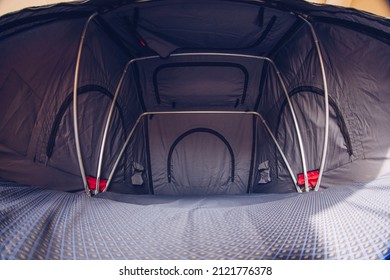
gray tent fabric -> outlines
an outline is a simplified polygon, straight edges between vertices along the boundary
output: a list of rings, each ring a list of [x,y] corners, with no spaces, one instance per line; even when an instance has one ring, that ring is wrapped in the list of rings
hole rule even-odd
[[[179,121],[175,115],[154,116],[149,122],[150,154],[154,194],[193,194],[197,195],[212,194],[238,194],[247,192],[249,173],[248,167],[251,162],[252,143],[246,139],[252,140],[252,126],[253,118],[249,116],[198,116],[190,115],[181,117]]]
[[[296,196],[314,186],[320,191],[337,191],[342,186],[361,188],[381,178],[389,185],[390,167],[390,96],[390,20],[356,10],[326,5],[315,5],[302,1],[235,1],[194,1],[180,0],[158,1],[122,1],[92,0],[80,3],[64,4],[25,10],[0,17],[0,177],[8,182],[41,187],[56,194],[64,192],[101,192],[109,198],[132,195],[153,195],[158,198],[168,196],[186,197],[230,195],[234,198],[254,194],[272,194],[272,198]],[[301,181],[305,173],[311,174],[306,187]],[[390,216],[387,208],[380,213]]]

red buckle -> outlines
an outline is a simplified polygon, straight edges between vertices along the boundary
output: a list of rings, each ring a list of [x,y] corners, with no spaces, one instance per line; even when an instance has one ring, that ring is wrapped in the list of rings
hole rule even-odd
[[[87,181],[89,189],[91,190],[95,190],[96,188],[96,184],[97,178],[90,176],[86,176]],[[108,179],[100,179],[99,186],[99,192],[101,192],[106,188],[107,180]]]
[[[313,171],[308,171],[307,174],[309,187],[310,187],[314,188],[316,185],[318,180],[319,174],[319,170],[311,170]],[[299,186],[305,186],[304,177],[303,173],[300,173],[296,176],[298,176],[298,182],[297,182]]]

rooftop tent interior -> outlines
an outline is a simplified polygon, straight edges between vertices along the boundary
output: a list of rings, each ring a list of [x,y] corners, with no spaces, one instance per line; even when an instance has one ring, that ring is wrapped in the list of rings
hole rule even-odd
[[[94,0],[24,10],[0,17],[0,259],[382,259],[389,258],[390,230],[389,186],[390,178],[390,111],[388,107],[390,100],[390,27],[389,20],[355,10],[325,5],[313,5],[304,1],[118,1]]]
[[[237,194],[252,192],[295,192],[298,175],[323,168],[322,189],[350,182],[366,182],[389,174],[388,109],[390,83],[388,22],[369,15],[349,11],[347,20],[335,7],[324,8],[294,1],[210,1],[178,1],[160,2],[92,1],[84,5],[61,4],[53,14],[50,9],[27,10],[19,14],[2,17],[0,38],[1,60],[0,89],[3,100],[0,106],[0,176],[8,180],[71,192],[82,190],[86,177],[106,181],[114,170],[108,191],[131,193],[177,194],[182,195]],[[79,152],[75,143],[75,114],[78,128]],[[131,131],[123,156],[118,156]],[[324,139],[329,142],[324,154]],[[326,111],[330,116],[326,126]]]

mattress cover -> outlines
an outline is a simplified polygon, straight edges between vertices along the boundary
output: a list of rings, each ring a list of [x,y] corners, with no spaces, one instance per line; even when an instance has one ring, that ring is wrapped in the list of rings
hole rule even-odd
[[[388,258],[390,250],[390,185],[383,181],[350,186],[341,186],[309,193],[225,195],[191,197],[119,194],[106,192],[94,197],[89,197],[83,193],[68,193],[12,183],[1,180],[0,185],[0,259],[186,259],[371,259],[381,259]]]

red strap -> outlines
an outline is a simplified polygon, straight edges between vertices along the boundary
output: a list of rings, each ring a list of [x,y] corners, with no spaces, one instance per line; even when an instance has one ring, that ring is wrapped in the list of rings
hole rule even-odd
[[[317,183],[319,174],[319,170],[312,170],[307,172],[308,179],[308,183],[310,187],[315,187]],[[304,181],[304,177],[303,173],[299,173],[298,176],[298,185],[302,186],[306,183]]]
[[[96,188],[96,184],[97,178],[90,176],[86,176],[89,189],[91,190],[95,190]],[[99,186],[99,191],[102,192],[105,188],[107,183],[107,179],[100,179]]]

